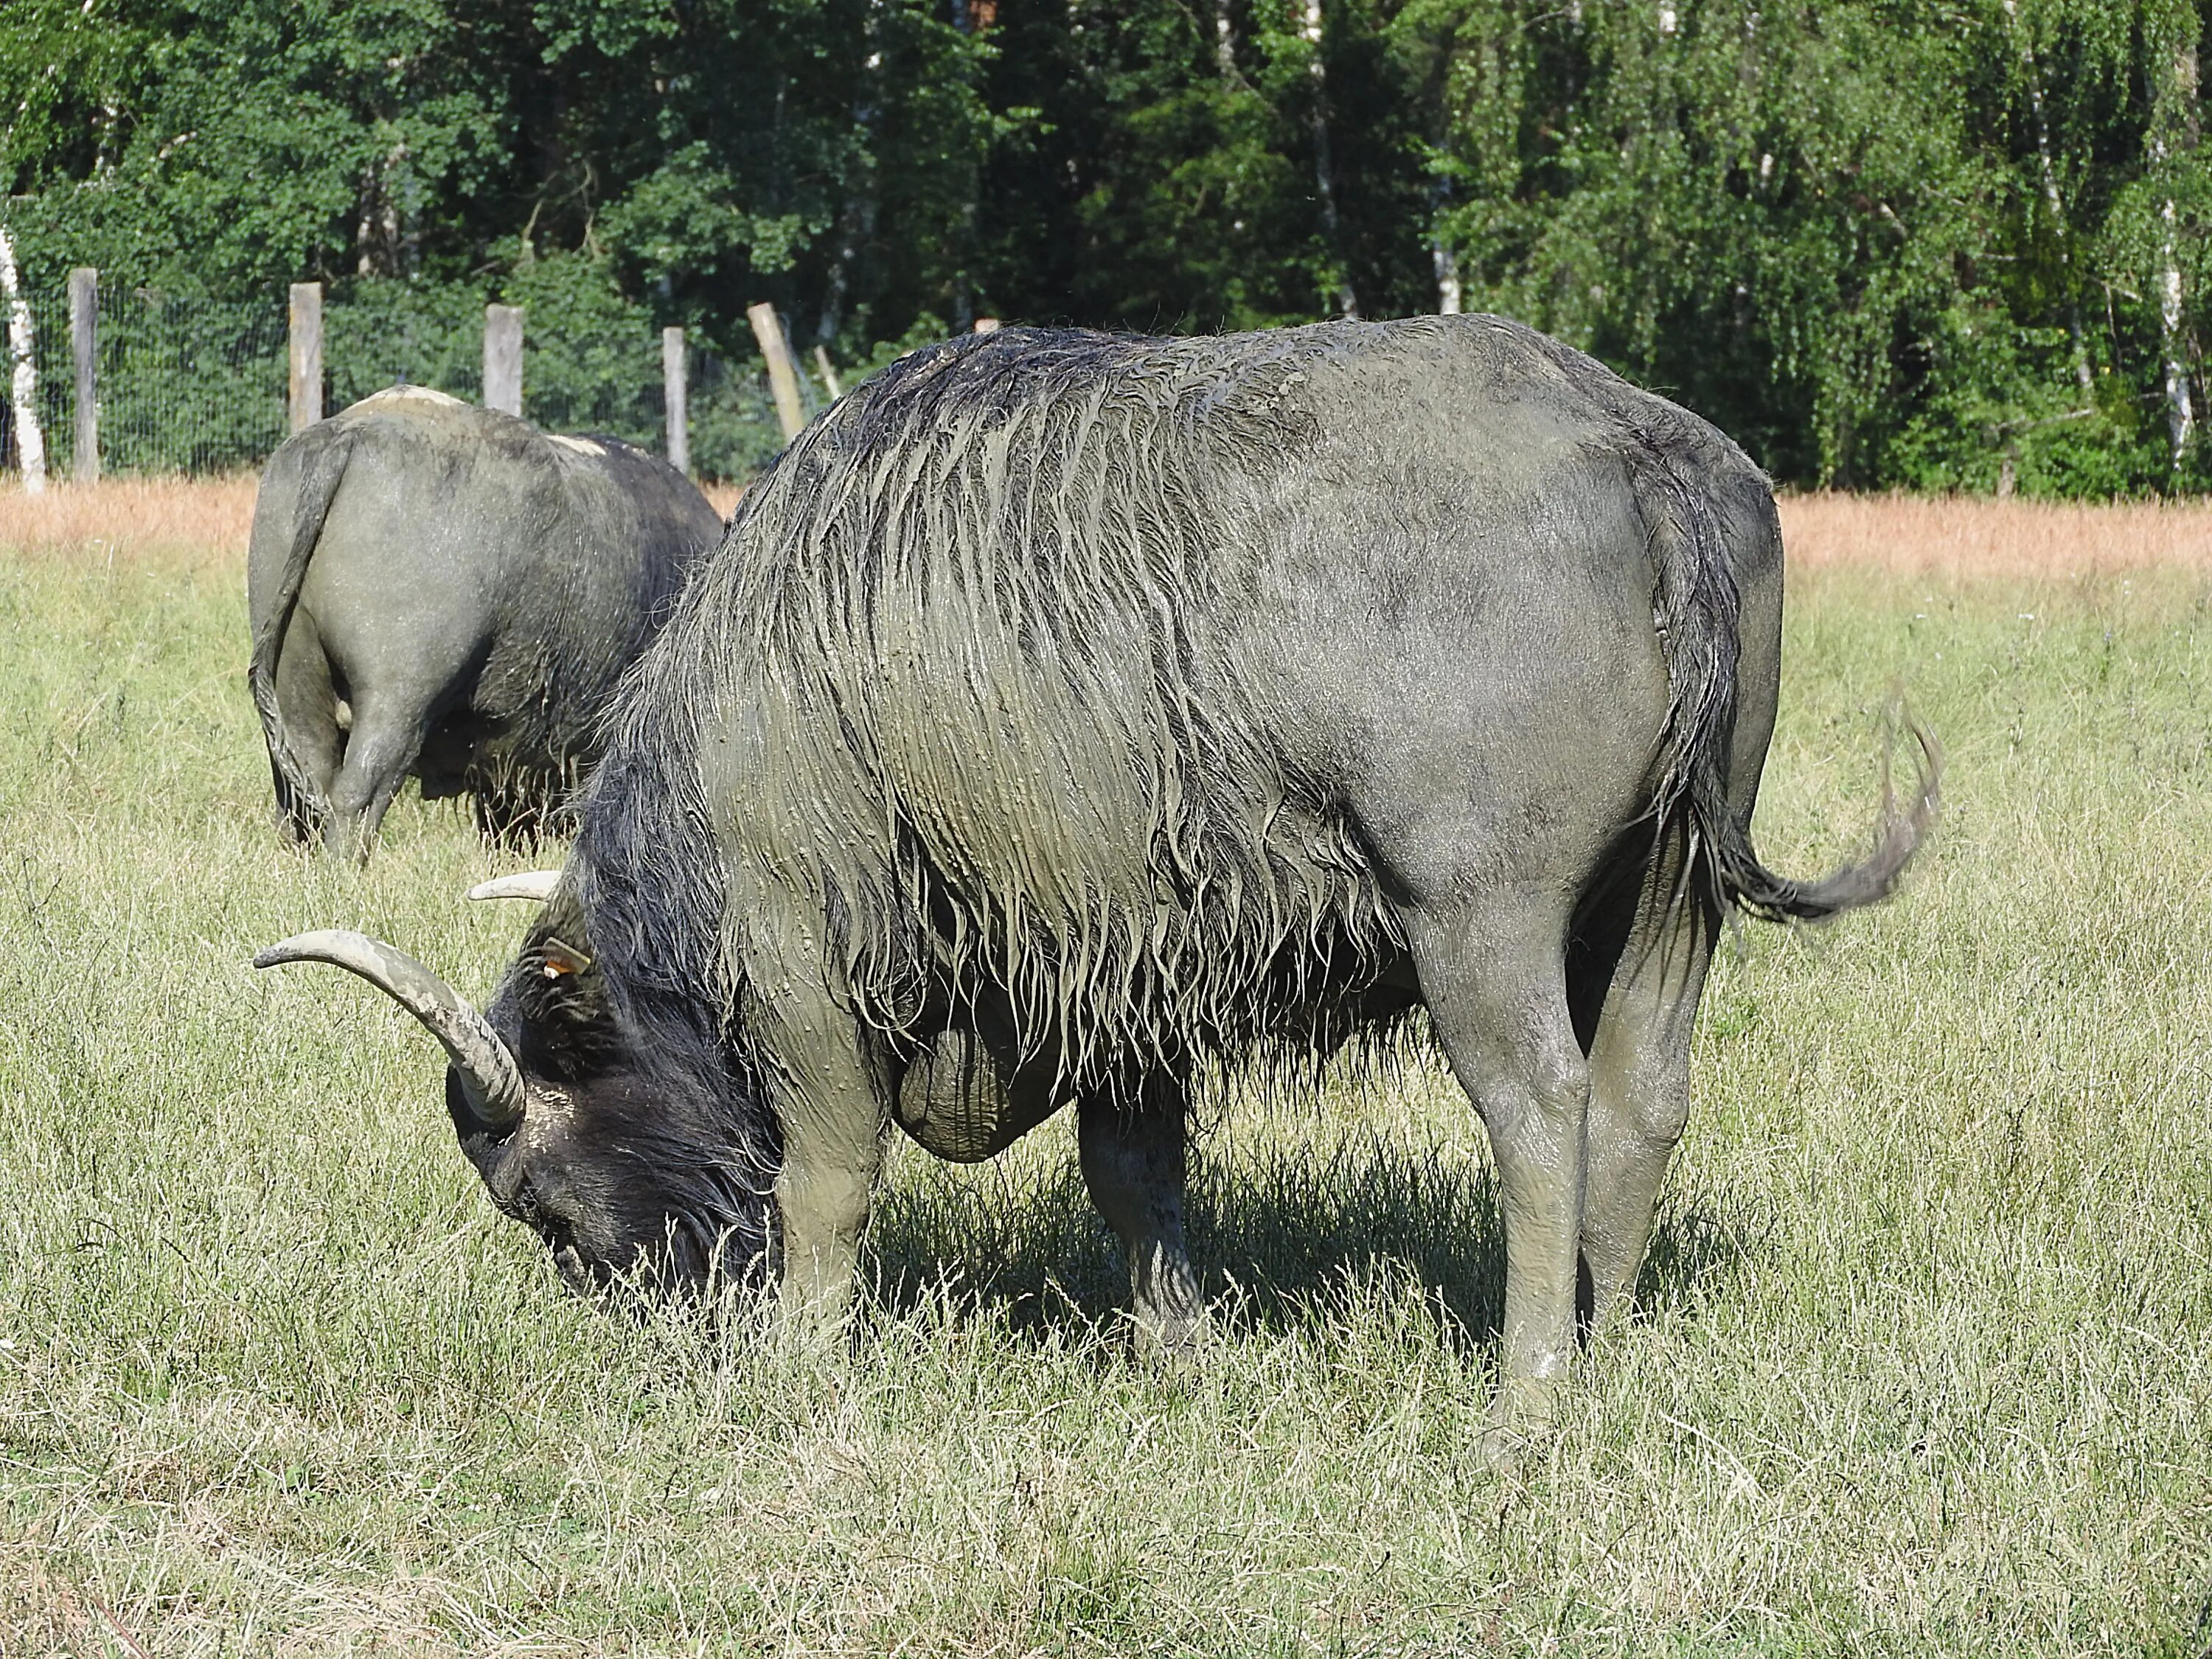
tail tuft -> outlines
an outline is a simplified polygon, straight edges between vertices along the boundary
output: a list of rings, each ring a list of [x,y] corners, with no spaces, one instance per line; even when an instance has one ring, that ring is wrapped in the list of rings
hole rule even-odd
[[[1799,882],[1775,874],[1759,863],[1746,829],[1729,814],[1718,824],[1699,824],[1699,840],[1710,851],[1711,868],[1726,900],[1763,919],[1819,921],[1885,899],[1938,819],[1943,757],[1940,743],[1898,698],[1884,712],[1888,732],[1882,759],[1883,809],[1874,847],[1866,859],[1844,866],[1820,881]],[[1909,802],[1899,803],[1891,761],[1899,727],[1914,742],[1914,777]]]

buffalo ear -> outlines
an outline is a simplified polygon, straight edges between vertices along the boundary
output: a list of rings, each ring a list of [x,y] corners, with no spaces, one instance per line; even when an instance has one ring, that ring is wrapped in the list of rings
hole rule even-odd
[[[601,1069],[619,1045],[619,1033],[603,974],[590,952],[548,930],[537,933],[526,945],[512,982],[523,1018],[527,1042],[551,1071],[570,1080],[580,1080]]]

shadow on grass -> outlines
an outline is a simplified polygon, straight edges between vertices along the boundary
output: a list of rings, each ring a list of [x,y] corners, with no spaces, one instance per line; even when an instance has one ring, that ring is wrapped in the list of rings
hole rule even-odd
[[[1231,1324],[1266,1331],[1315,1330],[1342,1323],[1364,1287],[1417,1285],[1453,1345],[1493,1347],[1502,1320],[1504,1264],[1503,1225],[1490,1167],[1372,1137],[1200,1156],[1193,1169],[1188,1207],[1191,1246],[1212,1299],[1229,1309]],[[999,1320],[1020,1338],[1080,1341],[1099,1336],[1126,1307],[1127,1282],[1117,1243],[1095,1211],[1072,1159],[1018,1173],[933,1167],[878,1203],[868,1232],[879,1310],[900,1319],[945,1298],[966,1316]],[[1717,1212],[1665,1202],[1638,1285],[1639,1308],[1671,1313],[1692,1310],[1735,1276],[1760,1231]]]

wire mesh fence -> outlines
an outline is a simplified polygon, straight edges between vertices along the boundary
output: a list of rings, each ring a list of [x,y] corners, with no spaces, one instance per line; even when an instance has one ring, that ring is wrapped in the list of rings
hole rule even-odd
[[[173,298],[141,290],[100,295],[97,356],[100,446],[102,471],[122,473],[222,471],[255,465],[283,440],[287,428],[287,319],[283,303]],[[38,408],[49,472],[66,477],[75,465],[75,386],[66,294],[29,295],[38,382]],[[20,468],[21,438],[9,409],[5,464]]]
[[[364,295],[326,299],[324,308],[325,410],[331,413],[398,383],[428,386],[473,403],[481,400],[483,312],[480,301],[468,292],[388,284]]]
[[[289,318],[285,300],[228,301],[104,289],[100,293],[97,357],[100,461],[103,474],[207,473],[257,467],[289,433]],[[483,308],[477,295],[447,289],[389,289],[329,301],[324,307],[325,411],[332,412],[396,383],[427,386],[471,402],[481,399]],[[659,453],[667,449],[661,344],[656,329],[533,336],[525,325],[523,414],[547,431],[605,433]],[[691,470],[703,479],[742,479],[763,466],[782,441],[764,371],[756,357],[732,362],[693,342],[689,353],[688,421]],[[66,293],[58,290],[27,295],[33,322],[39,415],[49,475],[65,477],[73,471],[75,385]],[[21,438],[11,403],[0,396],[0,467],[21,469]]]

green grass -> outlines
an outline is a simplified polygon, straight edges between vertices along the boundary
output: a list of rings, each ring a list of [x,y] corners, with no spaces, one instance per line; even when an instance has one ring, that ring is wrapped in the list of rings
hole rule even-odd
[[[1499,1291],[1499,1241],[1479,1126],[1430,1060],[1286,1103],[1230,1103],[1203,1150],[1197,1242],[1226,1299],[1222,1340],[1188,1376],[1131,1369],[1109,1340],[1120,1277],[1055,1121],[994,1166],[959,1172],[899,1146],[873,1236],[880,1285],[854,1356],[812,1355],[749,1328],[716,1336],[605,1317],[564,1295],[535,1241],[484,1203],[442,1117],[434,1048],[374,994],[331,973],[252,974],[253,947],[307,926],[358,925],[407,945],[471,988],[489,986],[522,926],[515,907],[465,907],[461,890],[499,866],[453,812],[404,802],[366,874],[281,851],[244,687],[241,583],[221,569],[0,556],[0,1653],[1847,1654],[2146,1652],[2191,1659],[2212,1642],[2212,590],[2174,576],[2055,586],[1818,574],[1793,594],[1784,713],[1758,828],[1771,863],[1808,873],[1856,846],[1873,810],[1875,710],[1899,678],[1950,749],[1941,836],[1896,903],[1820,933],[1748,930],[1726,948],[1706,1007],[1694,1113],[1644,1289],[1647,1316],[1588,1355],[1555,1437],[1514,1478],[1478,1459]]]

